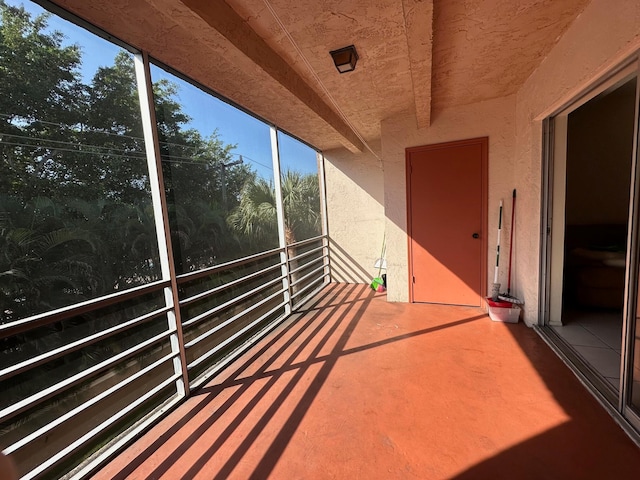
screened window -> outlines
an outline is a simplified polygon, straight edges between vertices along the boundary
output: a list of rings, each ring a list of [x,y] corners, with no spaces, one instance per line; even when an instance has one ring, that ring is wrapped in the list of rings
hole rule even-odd
[[[160,276],[158,254],[132,54],[57,17],[52,16],[33,3],[10,0],[0,4],[0,220],[0,322],[4,323],[157,280]]]
[[[152,73],[166,193],[168,202],[175,261],[178,273],[189,272],[277,247],[277,226],[270,144],[270,128],[262,122],[157,66],[153,66]]]
[[[282,191],[285,222],[285,235],[287,244],[303,241],[320,235],[322,230],[321,210],[317,152],[303,143],[284,133],[278,131],[278,142],[280,157]]]
[[[0,449],[10,454],[25,476],[58,478],[152,410],[178,397],[174,359],[177,353],[173,347],[165,293],[156,281],[161,279],[160,262],[133,54],[45,10],[32,2],[0,1],[0,326]],[[57,309],[95,300],[63,311]]]

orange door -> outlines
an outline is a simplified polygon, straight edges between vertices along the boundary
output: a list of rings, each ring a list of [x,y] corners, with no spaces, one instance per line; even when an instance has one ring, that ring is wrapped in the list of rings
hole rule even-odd
[[[460,305],[481,306],[486,283],[486,171],[488,142],[487,138],[407,149],[408,201],[408,211],[410,246],[410,284],[413,302],[421,302]]]

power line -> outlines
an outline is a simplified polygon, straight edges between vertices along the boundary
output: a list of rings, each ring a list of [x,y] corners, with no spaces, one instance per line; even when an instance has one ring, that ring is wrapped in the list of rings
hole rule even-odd
[[[2,144],[23,147],[54,149],[61,152],[71,152],[87,154],[100,154],[100,153],[61,148],[54,144],[93,148],[103,150],[110,150],[112,147],[50,139],[5,133],[0,133],[0,136],[12,137],[18,139],[49,142],[37,145],[22,143],[15,143],[3,141]],[[144,142],[144,138],[110,132],[88,129],[90,130],[74,130],[78,133],[96,133],[121,138],[125,138]],[[177,156],[169,154],[168,156],[163,156],[163,160],[172,163],[178,163],[198,165],[203,165],[199,162],[193,161],[192,157]],[[246,160],[262,167],[273,172],[273,167],[260,162],[243,154],[230,151],[230,155],[242,156]],[[196,150],[200,147],[172,142],[158,142],[164,146],[174,146],[186,149],[191,149]],[[54,126],[68,127],[68,125],[35,119],[33,121]],[[125,158],[116,154],[106,152],[104,153],[118,158]],[[14,116],[4,113],[0,113],[0,116],[8,118]],[[145,153],[141,152],[131,152],[132,156],[142,155]]]
[[[146,156],[141,156],[134,153],[130,155],[125,155],[116,153],[106,152],[97,152],[78,150],[71,149],[65,148],[59,148],[55,146],[49,149],[58,152],[65,152],[81,154],[85,155],[104,156],[108,156],[116,158],[124,158],[128,159],[135,158],[142,160],[146,159]],[[2,144],[14,146],[35,148],[34,145],[17,143],[11,142],[2,142]]]
[[[0,145],[5,145],[29,148],[41,148],[58,152],[74,153],[78,154],[100,156],[107,156],[117,158],[134,158],[142,160],[147,158],[145,152],[137,152],[133,151],[127,154],[116,153],[111,151],[95,151],[75,149],[61,147],[57,145],[37,144],[37,145],[25,143],[0,141]],[[170,163],[195,165],[205,167],[210,166],[205,163],[193,161],[192,157],[181,157],[170,155],[163,155],[162,161]],[[46,141],[68,145],[106,150],[109,148],[96,145],[84,144],[78,144],[77,143],[48,140]],[[240,155],[244,159],[261,166],[273,172],[273,168],[244,155],[235,153],[232,155]],[[27,137],[12,135],[7,136],[30,139],[32,137]]]
[[[77,133],[85,134],[89,133],[93,133],[122,138],[126,138],[139,141],[144,141],[144,138],[135,136],[111,132],[95,129],[91,127],[87,127],[87,130],[74,129],[70,129],[71,130]],[[68,124],[59,123],[42,120],[36,118],[28,121],[69,129]],[[170,142],[162,142],[161,140],[160,145],[166,145],[175,146],[183,148],[190,148],[197,149],[198,147],[180,143]],[[0,117],[10,118],[17,117],[27,120],[27,117],[20,116],[3,113],[0,113]],[[209,138],[197,129],[192,129],[197,131],[199,134],[203,135],[205,139]],[[53,141],[55,140],[41,139],[47,141]],[[38,138],[36,137],[27,137],[30,138]]]
[[[87,144],[75,142],[70,142],[59,140],[48,139],[40,137],[34,137],[19,135],[0,133],[0,138],[5,136],[19,139],[28,140],[32,140],[52,143],[64,145],[68,145],[82,147],[82,146],[95,148],[100,149],[111,149],[114,147],[95,145],[91,144]],[[27,145],[36,148],[58,148],[54,146],[50,146],[45,143],[41,144],[31,144]],[[1,143],[7,144],[9,143],[1,140]],[[144,153],[141,149],[140,152],[142,154]],[[21,146],[27,146],[25,143]]]
[[[97,133],[107,135],[133,139],[138,140],[143,140],[143,137],[136,137],[128,135],[104,131],[95,129],[88,127],[88,130],[75,130],[71,129],[69,124],[52,122],[39,119],[35,118],[30,120],[26,117],[19,115],[0,113],[0,117],[11,118],[16,118],[24,119],[24,121],[42,123],[40,124],[54,126],[72,130],[79,133]],[[139,123],[142,124],[142,121]]]

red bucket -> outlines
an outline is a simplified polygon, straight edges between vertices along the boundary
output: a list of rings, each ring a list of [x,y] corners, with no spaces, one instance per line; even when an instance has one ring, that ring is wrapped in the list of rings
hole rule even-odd
[[[491,297],[487,297],[486,299],[487,303],[490,307],[506,308],[510,308],[513,306],[512,302],[505,301],[501,300],[494,301]]]

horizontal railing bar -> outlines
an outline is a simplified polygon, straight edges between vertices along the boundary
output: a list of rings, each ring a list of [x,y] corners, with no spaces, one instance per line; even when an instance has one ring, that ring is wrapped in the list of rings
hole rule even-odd
[[[328,255],[323,255],[312,260],[296,268],[289,271],[290,274],[292,274],[308,268],[315,263],[324,259],[328,257]]]
[[[177,276],[178,285],[180,284],[206,276],[210,275],[218,271],[228,269],[232,267],[240,266],[250,262],[271,256],[279,253],[284,249],[280,248],[273,249],[263,252],[239,259],[223,263],[193,272],[182,274]]]
[[[294,286],[299,284],[315,274],[320,271],[324,270],[325,267],[324,264],[319,267],[318,267],[307,274],[299,278],[294,282],[292,282],[291,286]]]
[[[312,282],[311,283],[294,294],[290,297],[293,299],[299,296],[317,283],[325,278],[329,274],[325,274]]]
[[[224,284],[180,301],[179,304],[181,307],[192,303],[196,301],[223,290],[264,274],[272,270],[281,268],[282,264],[279,262],[262,270],[261,270]]]
[[[327,235],[320,235],[309,239],[296,242],[287,245],[287,247],[296,247],[315,242],[327,238]]]
[[[217,363],[200,375],[189,384],[192,391],[205,383],[239,357],[244,354],[257,342],[278,326],[286,316],[283,311],[283,314],[266,325],[256,336],[252,336],[251,340],[235,349],[226,355]],[[283,302],[261,317],[261,322],[270,315],[274,313],[277,309],[285,306],[287,302]]]
[[[58,426],[69,420],[101,401],[116,393],[153,370],[159,366],[169,361],[178,356],[177,352],[168,355],[158,360],[122,381],[82,404],[69,411],[62,416],[58,418],[6,448],[4,454],[11,454],[27,445],[41,436],[49,432]]]
[[[66,379],[12,405],[0,411],[0,422],[4,422],[10,419],[16,415],[45,401],[50,398],[82,382],[122,361],[131,357],[143,350],[175,333],[175,330],[168,330],[113,357]]]
[[[0,326],[0,339],[4,338],[52,323],[113,305],[140,296],[160,290],[170,285],[169,281],[163,280],[141,286],[132,288],[125,291],[111,294],[55,310],[5,324]]]
[[[131,403],[121,410],[85,434],[31,471],[21,478],[21,480],[30,480],[45,472],[61,460],[83,446],[87,442],[114,424],[144,403],[180,378],[182,374],[175,374]]]
[[[284,289],[281,289],[244,310],[224,321],[187,343],[185,343],[185,349],[190,348],[206,338],[216,333],[223,328],[233,323],[237,320],[271,300],[275,297],[284,293]]]
[[[189,369],[195,368],[201,363],[207,360],[240,336],[263,321],[279,309],[284,307],[288,302],[282,302],[268,312],[263,315],[220,343],[186,367]]]
[[[288,257],[289,261],[294,261],[311,255],[325,248],[324,246],[320,246],[304,252],[298,255],[290,257]]]
[[[266,288],[283,280],[284,276],[282,275],[274,279],[232,299],[207,311],[202,313],[191,319],[182,323],[183,327],[188,327],[205,319],[212,316],[221,311],[237,303],[258,293]]]
[[[54,360],[69,353],[111,337],[119,333],[152,320],[166,313],[172,309],[171,307],[164,307],[164,308],[154,311],[126,322],[60,347],[4,369],[0,371],[0,381],[1,381],[47,362]]]

